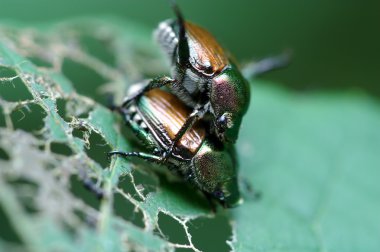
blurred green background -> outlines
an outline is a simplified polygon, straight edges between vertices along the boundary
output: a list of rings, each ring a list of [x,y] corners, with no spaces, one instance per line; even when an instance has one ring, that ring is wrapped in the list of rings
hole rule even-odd
[[[204,26],[214,34],[224,46],[228,49],[242,62],[277,54],[288,48],[293,50],[294,56],[291,66],[285,70],[281,70],[268,74],[266,78],[303,91],[315,90],[320,88],[338,90],[363,90],[376,96],[380,96],[380,13],[380,1],[370,1],[344,0],[330,1],[326,0],[310,1],[289,0],[285,1],[271,1],[255,0],[235,1],[221,0],[217,1],[187,0],[178,0],[186,18]],[[159,21],[173,16],[167,0],[117,0],[109,1],[93,0],[67,1],[29,0],[2,0],[0,10],[0,20],[14,20],[23,22],[48,22],[81,16],[89,16],[110,15],[133,20],[145,24],[153,30]]]

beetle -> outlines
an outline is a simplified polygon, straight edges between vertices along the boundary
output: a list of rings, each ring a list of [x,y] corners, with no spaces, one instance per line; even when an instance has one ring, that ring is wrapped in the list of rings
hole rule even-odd
[[[228,58],[227,54],[212,35],[203,28],[190,22],[185,21],[177,5],[173,4],[173,8],[177,19],[161,22],[155,32],[156,39],[172,62],[172,74],[173,78],[165,76],[153,79],[137,92],[124,100],[123,105],[126,105],[149,90],[165,86],[188,106],[193,108],[175,137],[173,143],[165,154],[169,156],[174,147],[192,126],[197,121],[205,117],[210,134],[215,135],[223,143],[236,143],[243,116],[247,112],[250,100],[250,86],[236,65]]]
[[[183,16],[177,5],[172,1],[172,5],[176,18],[161,22],[154,33],[156,40],[171,61],[171,73],[173,77],[159,77],[152,80],[137,92],[124,100],[123,104],[125,105],[152,89],[165,86],[187,105],[194,109],[188,117],[165,155],[169,155],[173,148],[187,131],[197,121],[204,118],[210,128],[209,132],[214,135],[223,143],[235,143],[238,137],[240,126],[249,106],[251,93],[249,84],[237,66],[229,57],[227,53],[207,30],[195,24],[184,20]],[[266,59],[244,69],[247,77],[256,76],[274,69],[287,65],[288,54],[277,57]]]
[[[175,96],[169,92],[159,89],[152,89],[126,105],[113,108],[121,114],[127,125],[138,138],[146,152],[133,152],[111,151],[109,155],[120,155],[128,158],[135,157],[150,162],[157,163],[166,166],[173,172],[189,182],[205,194],[210,201],[215,200],[225,207],[233,207],[237,205],[242,201],[240,197],[237,178],[237,165],[232,144],[228,146],[219,142],[214,136],[209,134],[203,122],[198,121],[188,130],[174,147],[171,154],[164,158],[164,154],[173,143],[176,136],[188,117],[191,113],[191,109]]]

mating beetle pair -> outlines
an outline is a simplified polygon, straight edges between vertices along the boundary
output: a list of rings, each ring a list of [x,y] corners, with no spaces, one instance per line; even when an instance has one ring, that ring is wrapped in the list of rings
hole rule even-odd
[[[176,137],[174,143],[175,144],[191,126],[196,121],[207,116],[209,117],[210,132],[218,137],[221,142],[235,143],[237,138],[242,119],[248,108],[250,99],[250,88],[248,83],[234,64],[231,63],[223,49],[209,32],[197,25],[184,21],[183,17],[176,5],[172,5],[178,19],[174,20],[169,20],[161,22],[155,33],[156,39],[172,62],[172,74],[173,78],[167,77],[163,77],[152,80],[135,95],[127,98],[123,105],[127,104],[132,100],[149,90],[166,86],[180,99],[187,105],[192,107],[193,111],[186,120]]]
[[[158,89],[153,89],[132,101],[127,105],[116,108],[119,113],[123,116],[127,125],[137,137],[148,152],[127,152],[114,151],[109,154],[114,155],[121,155],[125,157],[136,157],[149,162],[165,164],[172,171],[192,184],[203,192],[208,199],[215,198],[225,207],[232,207],[238,204],[240,200],[237,179],[237,167],[233,149],[226,147],[216,139],[209,135],[203,122],[200,121],[194,124],[191,129],[187,131],[173,149],[171,155],[163,159],[163,154],[173,143],[175,138],[186,119],[192,110],[171,93]]]
[[[163,77],[154,79],[134,93],[126,98],[121,106],[115,108],[124,118],[127,124],[141,141],[143,145],[149,153],[141,152],[129,152],[113,151],[109,155],[121,155],[127,157],[137,157],[147,161],[165,164],[179,175],[193,184],[205,194],[209,199],[214,198],[226,207],[232,207],[238,204],[241,200],[238,188],[237,175],[237,166],[233,146],[237,139],[242,119],[248,108],[250,100],[250,88],[248,83],[236,66],[230,61],[225,52],[210,33],[198,26],[189,22],[185,22],[182,15],[177,6],[173,3],[173,8],[177,19],[161,22],[155,33],[156,39],[172,62],[172,77]],[[276,59],[270,62],[268,69],[280,67],[281,63]],[[164,86],[168,87],[171,93],[158,89]]]

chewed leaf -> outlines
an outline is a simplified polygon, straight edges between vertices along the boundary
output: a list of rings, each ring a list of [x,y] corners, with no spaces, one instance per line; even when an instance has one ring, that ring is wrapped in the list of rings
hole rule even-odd
[[[119,103],[129,85],[147,74],[162,75],[164,64],[150,38],[150,31],[133,23],[107,19],[89,20],[81,19],[42,28],[0,28],[0,221],[7,229],[0,228],[0,248],[39,251],[91,251],[95,250],[116,251],[172,251],[181,249],[195,251],[269,251],[380,251],[380,217],[378,219],[380,191],[379,177],[380,109],[378,104],[367,97],[337,94],[299,94],[279,89],[270,83],[252,82],[253,94],[251,106],[244,120],[237,146],[237,153],[240,165],[239,173],[244,203],[235,209],[219,209],[215,215],[202,195],[178,179],[153,171],[152,165],[118,157],[107,159],[107,152],[111,150],[136,150],[135,140],[129,138],[121,119],[104,106],[106,98],[110,93]],[[85,191],[89,184],[96,193]],[[97,194],[105,197],[97,200]],[[260,198],[255,197],[258,191]]]

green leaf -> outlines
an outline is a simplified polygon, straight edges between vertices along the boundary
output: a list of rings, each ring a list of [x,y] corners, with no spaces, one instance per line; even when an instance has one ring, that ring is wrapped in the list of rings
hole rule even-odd
[[[242,137],[238,144],[241,166],[241,174],[263,194],[259,201],[248,200],[240,207],[231,211],[235,227],[236,241],[232,244],[236,251],[378,251],[380,247],[380,219],[378,215],[380,211],[380,185],[377,180],[380,176],[379,144],[380,140],[380,110],[378,104],[367,97],[345,94],[295,94],[275,88],[265,82],[255,84],[253,102],[242,129]]]
[[[218,209],[216,216],[201,195],[169,175],[153,172],[153,167],[145,163],[137,163],[118,157],[107,159],[106,152],[112,150],[137,150],[136,143],[128,141],[123,133],[124,122],[105,107],[105,93],[113,93],[118,103],[129,85],[147,75],[160,75],[166,71],[157,46],[151,44],[150,31],[133,23],[110,19],[102,20],[80,19],[56,25],[25,29],[18,27],[0,27],[0,199],[0,223],[9,223],[0,227],[0,247],[26,249],[33,251],[55,250],[74,251],[173,250],[177,248],[186,248],[196,251],[228,251],[228,246],[235,251],[380,251],[380,224],[379,211],[380,185],[377,181],[380,176],[379,144],[380,140],[380,105],[368,97],[355,94],[305,94],[284,90],[271,83],[254,81],[251,107],[244,120],[237,147],[244,204],[235,209]],[[14,86],[15,90],[25,90],[17,86],[24,85],[32,98],[8,101],[2,95],[2,86]],[[85,191],[81,180],[91,180],[100,187],[105,196],[100,202],[93,194]],[[160,214],[166,214],[177,226],[160,220]],[[43,122],[34,128],[22,122]],[[260,199],[255,198],[250,186],[261,194]],[[36,103],[42,110],[30,109]],[[81,75],[83,69],[92,74]],[[93,83],[95,75],[100,84]],[[185,237],[173,238],[183,233]]]

